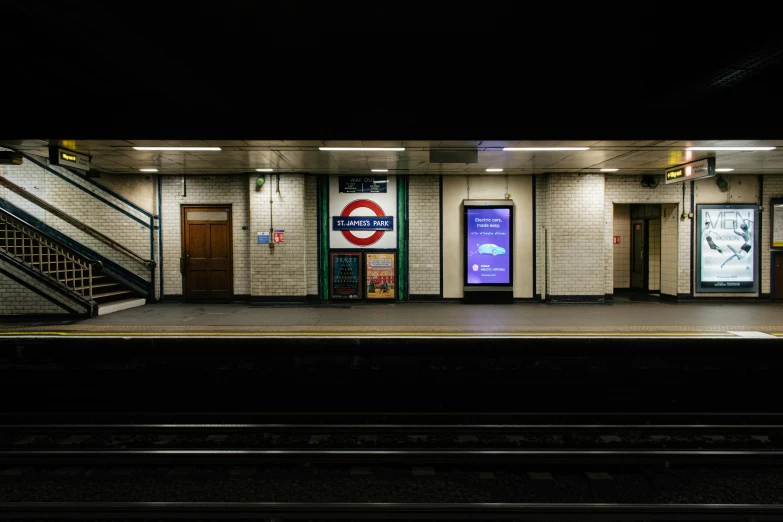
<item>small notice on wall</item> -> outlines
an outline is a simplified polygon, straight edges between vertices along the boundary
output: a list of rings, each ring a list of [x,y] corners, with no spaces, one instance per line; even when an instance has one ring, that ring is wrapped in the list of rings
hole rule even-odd
[[[269,242],[270,237],[268,232],[258,232],[257,235],[257,244],[269,244],[270,240]]]
[[[274,230],[274,237],[273,239],[275,243],[284,243],[284,230]]]
[[[620,237],[622,236],[613,236],[613,244],[620,244]]]

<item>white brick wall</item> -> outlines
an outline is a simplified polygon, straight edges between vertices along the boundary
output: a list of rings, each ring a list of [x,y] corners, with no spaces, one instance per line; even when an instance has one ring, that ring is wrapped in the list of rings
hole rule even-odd
[[[313,296],[318,296],[318,245],[317,241],[318,231],[317,196],[317,180],[315,176],[311,175],[304,176],[305,200],[304,214],[305,226],[306,254],[306,274],[307,294]]]
[[[648,290],[660,290],[661,274],[661,221],[658,217],[648,220]]]
[[[252,295],[262,297],[293,297],[308,295],[308,287],[312,288],[312,272],[317,273],[317,257],[308,256],[307,237],[315,240],[315,236],[305,226],[308,207],[306,203],[306,176],[302,174],[279,174],[279,193],[278,189],[278,174],[269,175],[260,192],[255,190],[255,176],[250,176],[246,182],[250,188],[252,244],[250,250],[252,261]],[[256,232],[270,232],[270,218],[274,228],[284,230],[285,242],[272,248],[267,245],[257,245]],[[309,226],[313,225],[314,221],[310,220]]]
[[[620,244],[612,244],[613,252],[613,288],[618,288],[625,289],[630,288],[630,277],[631,267],[630,263],[631,253],[631,232],[630,204],[613,204],[613,236],[620,236]]]
[[[58,306],[13,280],[0,273],[0,315],[41,314],[67,314],[68,311]]]
[[[767,294],[771,292],[771,280],[770,249],[772,224],[771,220],[772,216],[772,208],[770,202],[771,198],[783,198],[783,176],[767,175],[763,177],[763,192],[761,203],[763,205],[762,220],[762,232],[760,240],[761,244],[761,274],[760,289],[762,294]]]
[[[234,295],[250,295],[250,265],[249,254],[250,230],[242,230],[242,226],[248,226],[248,175],[227,176],[187,176],[186,195],[182,196],[182,176],[162,176],[162,197],[163,255],[164,295],[182,295],[182,275],[180,271],[181,243],[181,204],[199,204],[232,205],[232,217],[234,248],[233,254],[234,274]],[[253,188],[256,177],[252,177]]]
[[[611,259],[611,226],[606,236],[604,217],[604,175],[560,174],[545,177],[544,181],[550,194],[546,195],[546,216],[542,226],[547,230],[549,255],[546,263],[547,277],[547,294],[555,296],[604,296],[604,259],[606,250]],[[608,236],[609,248],[604,248]]]
[[[10,181],[22,187],[31,193],[118,242],[145,259],[150,259],[150,232],[149,228],[93,197],[90,193],[98,195],[145,223],[149,223],[149,217],[77,175],[57,166],[50,167],[87,191],[82,190],[26,159],[20,166],[1,166],[2,174]],[[21,208],[55,229],[149,281],[151,277],[150,270],[134,258],[108,245],[4,187],[0,186],[0,197]],[[48,165],[48,159],[35,157],[41,164]]]
[[[661,294],[672,295],[676,296],[678,292],[679,278],[678,274],[679,256],[678,248],[679,240],[679,232],[681,221],[680,217],[681,211],[679,205],[675,203],[661,204]]]
[[[660,204],[664,203],[677,205],[677,209],[674,213],[678,223],[676,239],[677,243],[677,260],[676,267],[672,262],[671,256],[667,256],[667,249],[674,246],[671,235],[674,231],[669,222],[661,228],[661,246],[662,264],[660,277],[668,281],[677,280],[677,291],[671,292],[671,286],[663,285],[661,291],[668,294],[686,293],[690,292],[690,255],[691,219],[680,220],[678,216],[682,213],[683,187],[685,187],[684,200],[686,210],[690,211],[690,183],[681,183],[665,184],[661,178],[657,187],[653,189],[641,186],[642,176],[607,175],[605,185],[605,207],[604,212],[606,219],[606,249],[604,258],[606,266],[604,271],[606,280],[605,293],[612,293],[614,286],[614,258],[612,241],[613,229],[613,205],[618,204]],[[663,223],[673,210],[669,208],[667,215],[662,217]],[[664,266],[663,257],[668,261]],[[667,270],[674,270],[670,274]]]
[[[409,176],[409,267],[410,295],[440,295],[440,178],[436,176]]]

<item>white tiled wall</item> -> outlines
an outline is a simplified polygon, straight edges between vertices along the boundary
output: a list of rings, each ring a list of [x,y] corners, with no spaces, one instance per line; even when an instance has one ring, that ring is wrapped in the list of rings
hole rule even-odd
[[[308,286],[312,287],[311,271],[317,272],[317,257],[308,256],[308,237],[315,239],[311,231],[306,230],[306,175],[302,174],[279,174],[279,192],[278,188],[278,174],[267,176],[267,180],[260,191],[255,191],[255,176],[249,177],[250,197],[250,212],[252,240],[250,245],[251,270],[252,274],[251,293],[253,297],[305,297],[308,293]],[[267,245],[258,245],[256,238],[257,232],[270,232],[270,224],[276,229],[284,230],[285,242],[272,248]],[[316,210],[310,207],[311,214]],[[311,204],[315,201],[311,196]]]
[[[249,258],[248,254],[250,237],[250,230],[243,230],[248,224],[248,175],[228,176],[194,176],[187,176],[185,196],[183,196],[182,176],[162,176],[162,201],[163,251],[164,295],[183,295],[182,276],[180,272],[181,242],[181,205],[198,204],[232,205],[232,217],[234,248],[233,254],[234,274],[234,295],[250,295]],[[255,187],[255,176],[251,182]]]
[[[39,314],[66,314],[68,311],[58,306],[22,285],[0,273],[0,315]]]
[[[661,289],[660,287],[661,294],[672,295],[677,295],[678,291],[679,279],[678,273],[679,255],[678,251],[680,226],[681,220],[679,216],[681,215],[680,207],[674,203],[662,204],[661,213]]]
[[[305,175],[304,180],[305,198],[304,209],[306,252],[306,273],[307,295],[314,296],[318,296],[318,242],[317,244],[318,230],[317,197],[317,178],[313,175]]]
[[[630,259],[631,255],[630,246],[631,244],[630,204],[613,204],[613,236],[620,236],[620,244],[612,244],[613,252],[613,276],[614,274],[613,288],[630,288]]]
[[[661,207],[668,209],[661,220],[667,224],[661,226],[661,280],[677,281],[676,288],[672,293],[672,287],[662,284],[661,291],[668,294],[686,293],[690,292],[690,254],[691,220],[678,218],[682,211],[682,202],[685,201],[685,210],[690,211],[690,183],[681,183],[665,184],[660,176],[658,187],[653,188],[641,187],[642,176],[607,175],[605,186],[606,246],[605,263],[606,293],[611,293],[614,287],[618,287],[614,282],[614,256],[612,248],[613,218],[614,206],[618,204],[670,204],[677,205],[676,212],[669,206]],[[673,216],[676,223],[676,235],[671,221],[665,221]],[[676,263],[674,263],[673,253],[676,253]],[[662,263],[665,258],[668,262]]]
[[[0,166],[2,173],[8,180],[116,241],[145,259],[151,259],[150,229],[90,195],[96,194],[149,225],[149,217],[70,171],[56,166],[49,167],[88,191],[82,190],[26,159],[21,166]],[[151,278],[150,270],[134,258],[110,246],[4,187],[0,186],[0,196],[57,230],[147,280]],[[48,164],[48,159],[35,157],[41,164]]]
[[[771,292],[771,272],[770,250],[772,223],[771,221],[772,217],[770,199],[775,198],[783,198],[783,176],[777,176],[767,175],[763,177],[763,194],[761,202],[764,209],[762,213],[762,232],[760,240],[761,244],[761,282],[760,289],[762,294],[767,294]]]
[[[660,290],[661,266],[661,220],[658,218],[652,218],[648,220],[648,290]]]
[[[548,243],[548,258],[546,263],[548,295],[557,296],[604,296],[604,264],[605,250],[611,260],[611,226],[606,234],[604,223],[604,176],[592,174],[559,174],[548,176],[547,220],[542,225],[547,229]],[[604,247],[608,238],[609,246]]]
[[[410,294],[440,295],[440,176],[409,176],[409,268]]]

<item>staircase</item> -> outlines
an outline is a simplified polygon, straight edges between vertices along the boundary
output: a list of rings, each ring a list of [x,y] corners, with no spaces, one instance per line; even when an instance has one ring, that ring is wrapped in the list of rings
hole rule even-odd
[[[101,315],[145,304],[146,300],[142,295],[127,285],[102,272],[103,265],[101,261],[89,258],[78,253],[49,234],[15,216],[4,209],[0,208],[0,255],[15,261],[15,265],[36,278],[47,278],[46,283],[52,288],[57,289],[70,299],[74,299],[83,303],[92,315]]]

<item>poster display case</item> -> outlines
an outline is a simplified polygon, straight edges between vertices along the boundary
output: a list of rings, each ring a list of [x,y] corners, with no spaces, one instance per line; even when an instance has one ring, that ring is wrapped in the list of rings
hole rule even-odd
[[[330,297],[337,299],[359,299],[362,295],[361,274],[360,269],[361,257],[361,253],[331,253],[330,260]]]
[[[492,201],[473,201],[465,200],[463,205],[464,255],[464,283],[467,288],[486,288],[511,289],[513,282],[513,231],[514,205],[508,200]]]
[[[697,205],[696,242],[695,258],[696,272],[696,292],[727,292],[750,293],[758,291],[758,282],[759,252],[758,243],[760,223],[757,205]]]

